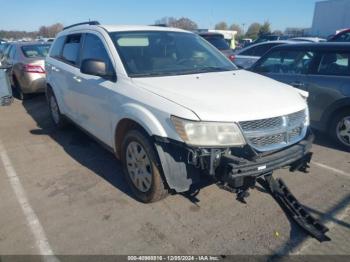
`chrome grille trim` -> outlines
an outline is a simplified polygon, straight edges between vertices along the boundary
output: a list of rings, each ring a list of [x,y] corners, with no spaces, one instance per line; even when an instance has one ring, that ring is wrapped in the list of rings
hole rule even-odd
[[[307,128],[307,110],[303,110],[294,113],[282,116],[265,119],[239,122],[240,127],[247,142],[251,146],[255,149],[264,152],[279,149],[290,145],[298,142],[304,138],[306,134]]]

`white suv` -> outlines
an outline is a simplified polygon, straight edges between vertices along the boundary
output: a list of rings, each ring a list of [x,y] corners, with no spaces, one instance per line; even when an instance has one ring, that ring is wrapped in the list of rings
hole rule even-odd
[[[68,119],[86,131],[106,146],[122,161],[126,178],[138,200],[148,202],[160,200],[170,192],[186,192],[206,174],[236,189],[247,188],[261,175],[271,174],[273,170],[288,166],[294,170],[304,168],[311,159],[310,147],[312,135],[309,131],[309,120],[306,99],[307,93],[259,75],[238,69],[214,47],[199,36],[179,29],[150,26],[103,26],[96,22],[87,22],[65,28],[57,37],[46,60],[47,84],[47,97],[53,121],[57,127],[63,127]]]

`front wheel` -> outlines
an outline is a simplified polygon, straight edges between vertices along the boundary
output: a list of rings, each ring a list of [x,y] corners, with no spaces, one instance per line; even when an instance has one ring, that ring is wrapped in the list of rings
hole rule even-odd
[[[345,110],[347,111],[343,111],[337,115],[336,116],[333,121],[331,125],[331,135],[336,142],[341,146],[349,150],[350,150],[350,110]]]
[[[123,163],[126,179],[134,194],[137,199],[142,202],[147,203],[159,201],[167,196],[168,192],[165,187],[163,179],[161,175],[161,169],[158,163],[157,154],[148,136],[138,130],[131,130],[126,135],[122,144],[122,153],[121,158]]]

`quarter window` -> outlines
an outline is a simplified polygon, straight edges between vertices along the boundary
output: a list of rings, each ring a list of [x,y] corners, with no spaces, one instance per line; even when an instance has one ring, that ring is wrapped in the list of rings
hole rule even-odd
[[[320,63],[317,72],[318,74],[327,75],[344,75],[349,76],[350,74],[350,68],[349,61],[350,53],[327,53],[322,55]]]
[[[62,36],[58,38],[54,43],[52,47],[50,52],[50,56],[54,58],[60,58],[61,56],[61,54],[65,40],[65,38],[66,37]]]
[[[63,48],[62,58],[67,62],[70,64],[75,65],[79,64],[78,63],[80,46],[81,38],[81,34],[76,34],[74,35],[70,35],[68,36]]]

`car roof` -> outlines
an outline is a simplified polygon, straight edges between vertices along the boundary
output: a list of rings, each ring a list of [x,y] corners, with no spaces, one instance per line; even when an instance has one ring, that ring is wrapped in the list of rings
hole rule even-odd
[[[93,25],[86,24],[82,25],[79,25],[70,27],[62,31],[62,33],[69,33],[75,31],[90,29],[96,28],[99,29],[101,28],[108,32],[118,32],[139,31],[157,31],[176,32],[180,32],[191,33],[191,32],[176,28],[171,27],[157,26],[134,25]]]
[[[262,45],[271,44],[275,44],[273,43],[283,45],[288,44],[292,44],[294,45],[298,43],[298,42],[286,40],[276,40],[274,41],[267,41],[254,44],[249,45],[242,49],[238,50],[236,54],[238,55],[239,54],[251,48],[256,47]]]
[[[273,50],[293,49],[294,50],[301,50],[305,49],[317,51],[332,50],[342,51],[346,51],[350,52],[350,43],[331,42],[311,43],[299,43],[299,42],[292,45],[282,45],[274,47]]]

